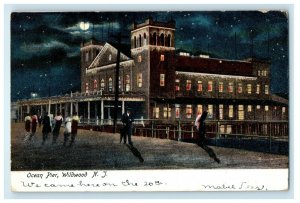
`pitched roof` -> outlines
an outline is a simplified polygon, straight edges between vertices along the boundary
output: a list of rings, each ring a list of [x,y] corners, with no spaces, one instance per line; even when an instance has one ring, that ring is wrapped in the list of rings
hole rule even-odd
[[[99,53],[93,61],[88,68],[88,69],[92,69],[98,67],[104,66],[112,64],[115,64],[117,60],[117,49],[110,44],[106,42],[104,46]],[[129,60],[131,59],[122,53],[120,53],[120,62],[121,62]],[[108,56],[111,55],[110,57]]]

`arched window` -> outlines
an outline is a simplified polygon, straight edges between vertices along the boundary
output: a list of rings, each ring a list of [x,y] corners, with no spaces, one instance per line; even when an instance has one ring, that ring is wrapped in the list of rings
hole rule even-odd
[[[168,36],[166,38],[165,42],[165,46],[170,47],[171,45],[171,36],[169,33]]]
[[[142,45],[142,38],[140,34],[139,36],[139,47],[143,46]]]
[[[93,83],[93,90],[97,90],[97,80],[94,80]]]
[[[105,81],[102,77],[100,85],[100,88],[103,92],[105,89]]]
[[[133,41],[134,45],[134,48],[137,48],[137,45],[136,36],[134,36],[134,43]]]
[[[146,33],[144,33],[143,44],[143,46],[146,46],[147,44],[147,38]]]
[[[160,36],[160,44],[158,45],[163,46],[164,46],[164,35],[163,32]]]
[[[154,32],[152,38],[152,45],[157,45],[157,37],[156,32]]]
[[[113,81],[111,77],[110,77],[108,81],[108,87],[110,92],[114,91],[113,90]]]
[[[90,60],[93,60],[94,56],[93,58],[93,51],[91,50],[89,51],[90,55]]]

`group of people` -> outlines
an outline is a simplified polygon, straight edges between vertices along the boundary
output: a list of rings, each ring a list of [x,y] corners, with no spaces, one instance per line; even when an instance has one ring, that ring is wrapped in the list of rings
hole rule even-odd
[[[71,141],[69,146],[72,146],[75,140],[77,133],[79,118],[76,112],[74,113],[72,118],[68,117],[64,120],[60,112],[59,111],[52,121],[51,120],[47,111],[43,118],[39,117],[34,114],[32,116],[28,115],[25,118],[25,128],[26,132],[24,140],[29,142],[36,133],[36,128],[38,123],[43,124],[42,135],[43,133],[43,137],[42,146],[46,141],[51,131],[53,136],[52,145],[56,143],[59,136],[60,128],[64,121],[64,139],[63,146],[66,146],[70,136],[71,136]],[[129,107],[122,116],[121,120],[123,124],[123,128],[121,129],[120,136],[120,143],[123,141],[124,144],[128,143],[129,145],[133,145],[131,138],[132,132],[132,127],[134,120],[133,116]],[[198,115],[194,123],[197,128],[198,136],[197,144],[201,146],[205,145],[205,121],[208,114],[207,110],[202,112],[204,113]]]
[[[42,144],[43,146],[48,139],[50,133],[51,134],[52,132],[52,144],[56,144],[58,137],[59,137],[60,129],[64,122],[64,139],[63,146],[66,146],[70,136],[71,136],[71,141],[69,145],[70,146],[72,146],[75,140],[77,133],[79,118],[76,111],[73,115],[72,118],[68,117],[64,120],[60,112],[58,112],[56,116],[52,119],[50,117],[47,111],[43,117],[35,115],[34,113],[30,116],[28,113],[25,118],[25,132],[26,130],[24,141],[26,142],[31,141],[36,132],[37,125],[39,122],[39,126],[40,128],[42,124],[43,125],[42,132]]]
[[[37,124],[41,122],[40,120],[41,118],[39,117],[35,114],[34,113],[31,117],[29,114],[26,114],[25,119],[25,134],[24,141],[30,141],[35,134],[36,132]]]

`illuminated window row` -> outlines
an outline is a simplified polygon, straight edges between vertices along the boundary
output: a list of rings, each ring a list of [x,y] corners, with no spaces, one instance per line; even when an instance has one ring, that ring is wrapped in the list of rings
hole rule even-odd
[[[217,107],[213,105],[208,103],[207,107],[208,117],[210,118],[223,120],[227,114],[227,119],[234,119],[235,117],[235,106],[233,105],[226,105],[220,104],[217,106],[218,108],[218,114],[217,118],[214,118],[214,106],[215,108]],[[189,104],[182,105],[178,104],[175,104],[175,118],[177,119],[181,118],[192,119],[203,112],[203,105],[197,105],[196,108],[196,112],[193,112],[193,105]],[[238,120],[245,120],[245,113],[246,111],[251,114],[253,111],[254,105],[237,105],[237,115],[236,115]],[[162,118],[166,119],[167,118],[171,118],[172,114],[172,109],[168,106],[162,108],[163,116]],[[154,107],[153,110],[153,118],[157,119],[161,118],[160,115],[160,107]],[[269,105],[265,105],[263,110],[260,105],[256,105],[256,111],[265,110],[263,111],[268,112],[270,111]],[[286,109],[285,107],[281,107],[281,113],[285,115]],[[278,109],[274,106],[274,110]]]
[[[185,81],[185,90],[187,91],[191,91],[192,89],[192,81],[188,79],[188,80]],[[234,83],[232,82],[228,82],[227,85],[227,90],[226,92],[231,93],[235,92],[234,91]],[[208,81],[207,84],[207,91],[209,92],[213,92],[214,90],[214,82],[212,81]],[[218,89],[217,91],[221,93],[225,92],[225,91],[224,86],[224,82],[218,82]],[[196,84],[197,86],[197,90],[198,92],[202,92],[203,90],[203,82],[198,80]],[[243,84],[241,83],[237,83],[237,93],[243,93]],[[180,79],[176,79],[175,82],[175,91],[180,91]],[[246,87],[246,91],[248,94],[252,94],[252,84],[247,84]],[[262,85],[258,84],[256,86],[256,94],[260,94],[261,90],[260,91],[261,86]],[[269,94],[269,85],[265,85],[265,91],[264,89],[265,94]]]
[[[100,90],[104,91],[107,90],[110,92],[112,92],[114,88],[113,83],[113,78],[111,77],[109,77],[107,81],[103,78],[100,79]],[[122,82],[122,78],[120,76],[119,79],[119,90],[122,91],[123,89],[122,90],[123,84],[126,92],[129,92],[131,90],[131,86],[130,75],[126,74],[124,80],[124,84]],[[95,78],[92,83],[92,88],[90,89],[89,85],[91,84],[87,83],[89,82],[85,83],[85,91],[86,93],[90,91],[90,90],[93,91],[98,90],[98,82]],[[138,73],[137,76],[137,87],[142,87],[143,82],[143,78],[142,73]],[[106,89],[107,88],[109,89]]]

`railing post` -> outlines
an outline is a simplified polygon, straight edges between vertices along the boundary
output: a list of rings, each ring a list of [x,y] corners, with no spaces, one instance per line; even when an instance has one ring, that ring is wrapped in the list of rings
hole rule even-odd
[[[154,123],[153,125],[154,121],[155,120],[152,120],[151,125],[151,136],[154,137],[154,125],[153,127]]]
[[[271,125],[270,127],[271,123],[270,122],[267,128],[267,130],[269,134],[269,152],[272,152],[272,138],[271,127],[270,129]]]
[[[220,121],[217,121],[217,133],[215,137],[215,145],[217,145],[217,141],[220,137]]]
[[[182,140],[181,135],[181,128],[180,119],[178,122],[178,141],[181,141]]]

